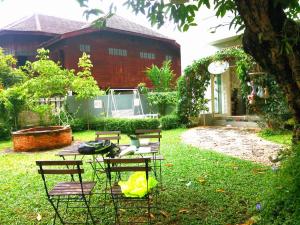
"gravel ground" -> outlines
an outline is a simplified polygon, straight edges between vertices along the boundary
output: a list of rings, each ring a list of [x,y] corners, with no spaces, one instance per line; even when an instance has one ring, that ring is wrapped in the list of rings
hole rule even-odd
[[[239,128],[217,127],[198,127],[189,130],[182,134],[182,141],[193,146],[198,147],[202,149],[209,149],[242,159],[260,163],[268,165],[272,165],[272,163],[269,159],[269,157],[276,157],[279,150],[283,148],[283,146],[269,141],[264,140],[257,136],[254,131]]]

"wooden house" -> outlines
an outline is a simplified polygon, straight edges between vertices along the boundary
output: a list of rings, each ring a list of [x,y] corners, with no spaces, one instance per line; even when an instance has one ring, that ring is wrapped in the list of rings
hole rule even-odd
[[[18,21],[5,27],[0,30],[0,45],[7,54],[13,54],[17,59],[19,65],[23,65],[26,60],[34,60],[37,49],[42,47],[50,49],[52,59],[60,62],[65,68],[77,70],[78,58],[85,52],[91,55],[91,59],[94,66],[92,71],[93,75],[101,88],[135,88],[139,83],[143,82],[150,86],[152,85],[145,75],[145,69],[153,64],[160,66],[164,60],[171,60],[174,73],[179,76],[181,72],[180,45],[175,41],[152,30],[115,15],[108,19],[107,24],[105,28],[95,28],[87,23],[69,20],[50,16],[40,15],[34,15]]]

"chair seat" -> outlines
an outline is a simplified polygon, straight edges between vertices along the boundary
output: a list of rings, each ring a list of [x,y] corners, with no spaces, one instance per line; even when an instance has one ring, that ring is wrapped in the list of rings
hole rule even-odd
[[[80,182],[60,182],[62,183],[58,183],[49,193],[50,196],[54,196],[73,195],[81,195],[82,193],[81,186]],[[95,182],[82,182],[83,188],[83,192],[85,195],[89,195],[96,184]]]
[[[158,142],[150,142],[147,144],[141,144],[141,146],[150,147],[154,150],[159,150],[160,146],[160,143]]]
[[[150,159],[155,160],[161,161],[165,160],[164,156],[162,155],[156,155],[154,156]]]
[[[113,185],[111,189],[111,193],[114,195],[122,195],[122,193],[121,186],[117,184],[116,184],[114,185]]]

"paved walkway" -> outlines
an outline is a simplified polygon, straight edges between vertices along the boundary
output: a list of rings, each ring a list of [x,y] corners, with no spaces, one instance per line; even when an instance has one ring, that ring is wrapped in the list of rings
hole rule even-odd
[[[269,159],[269,155],[275,157],[277,153],[283,146],[278,144],[273,143],[262,139],[256,135],[254,131],[249,131],[237,128],[219,127],[198,127],[189,130],[182,134],[182,140],[186,143],[202,149],[209,149],[229,155],[243,159],[261,163],[268,165],[272,164]]]

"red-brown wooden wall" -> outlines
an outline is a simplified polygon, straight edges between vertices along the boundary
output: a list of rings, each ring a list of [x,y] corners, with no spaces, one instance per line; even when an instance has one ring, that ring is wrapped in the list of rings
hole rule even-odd
[[[150,39],[142,37],[104,31],[100,32],[97,32],[69,38],[56,43],[49,47],[52,53],[53,59],[59,60],[63,61],[64,66],[69,69],[77,69],[78,58],[81,57],[82,53],[79,48],[80,44],[86,44],[90,45],[91,49],[90,53],[92,62],[94,66],[92,71],[93,75],[101,88],[135,88],[139,83],[143,82],[147,84],[147,86],[151,86],[151,82],[147,78],[144,71],[153,64],[160,66],[165,59],[166,55],[172,55],[172,68],[177,77],[180,76],[181,72],[180,47],[174,44],[163,41]],[[127,56],[115,56],[109,55],[108,48],[127,49]],[[145,52],[154,53],[156,57],[155,59],[144,59],[140,58],[140,51]],[[61,52],[63,50],[64,59],[62,60]]]
[[[22,33],[18,34],[12,33],[11,34],[7,34],[0,36],[0,47],[7,49],[16,56],[27,56],[29,60],[35,60],[36,51],[40,45],[42,43],[49,40],[52,36],[43,35],[27,34]]]

